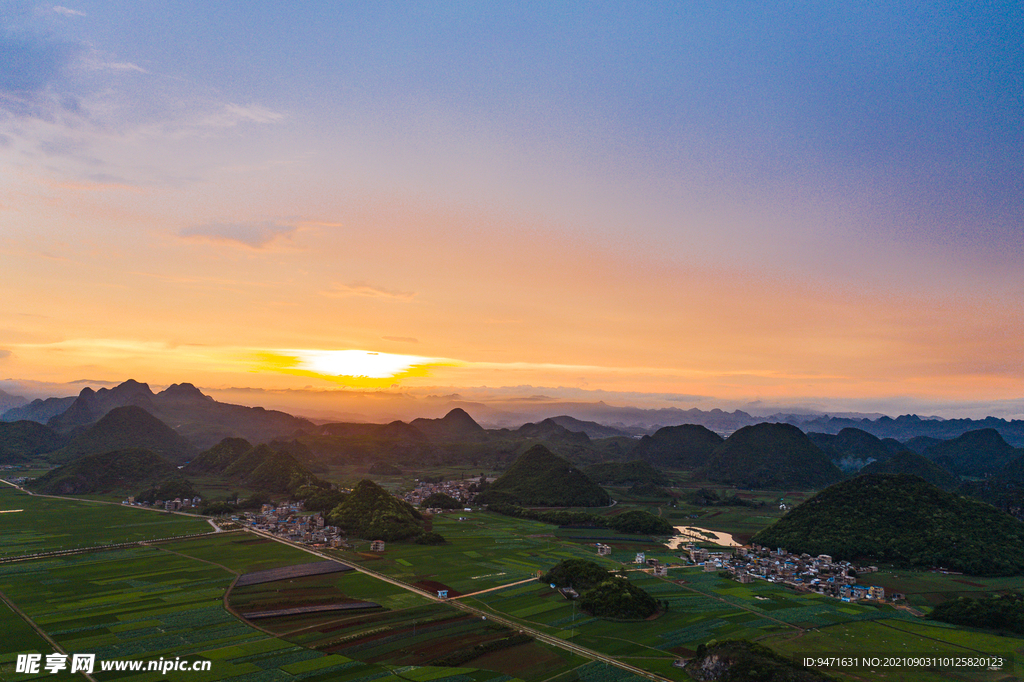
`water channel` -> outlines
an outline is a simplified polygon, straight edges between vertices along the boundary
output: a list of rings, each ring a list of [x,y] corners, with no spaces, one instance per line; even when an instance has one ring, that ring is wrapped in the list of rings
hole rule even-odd
[[[667,544],[668,548],[674,550],[693,542],[704,542],[713,543],[723,547],[738,547],[742,544],[735,541],[731,534],[718,531],[714,531],[694,526],[675,526],[675,529],[679,535],[670,539]]]

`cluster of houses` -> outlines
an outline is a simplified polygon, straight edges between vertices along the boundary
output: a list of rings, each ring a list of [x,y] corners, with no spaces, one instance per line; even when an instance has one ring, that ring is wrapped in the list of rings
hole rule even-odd
[[[469,489],[480,482],[480,477],[461,480],[451,480],[438,483],[431,483],[419,481],[414,489],[402,495],[401,499],[417,507],[432,494],[443,493],[466,505],[471,503],[476,494]],[[429,509],[427,511],[433,513],[446,511]]]
[[[756,579],[782,584],[801,591],[810,591],[847,601],[867,600],[884,601],[886,597],[884,587],[857,585],[858,576],[879,571],[875,566],[855,566],[845,561],[835,561],[828,555],[813,557],[808,554],[792,554],[781,548],[771,549],[755,544],[748,547],[737,548],[735,553],[715,552],[693,545],[686,547],[692,563],[703,565],[705,572],[725,571],[740,583],[749,583]],[[903,595],[890,595],[893,600],[900,599]]]
[[[315,546],[339,548],[345,546],[344,532],[338,527],[326,524],[325,517],[319,513],[310,515],[302,514],[303,506],[301,502],[278,506],[264,504],[259,513],[245,512],[239,520],[257,529],[271,533],[294,542]]]
[[[652,574],[657,577],[667,577],[670,566],[671,565],[663,564],[657,558],[648,558],[644,552],[637,552],[635,559],[635,563],[643,565],[652,569]]]
[[[122,505],[148,507],[170,511],[178,511],[187,510],[200,507],[202,503],[202,498],[197,496],[193,498],[175,498],[172,500],[157,500],[153,502],[137,502],[134,496],[130,496],[121,502]]]

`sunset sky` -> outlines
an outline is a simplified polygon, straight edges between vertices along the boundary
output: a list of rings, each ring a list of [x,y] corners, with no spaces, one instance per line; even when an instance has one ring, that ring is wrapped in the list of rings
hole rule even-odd
[[[315,409],[330,413],[332,395],[368,392],[411,397],[457,393],[468,399],[560,398],[636,405],[765,410],[777,407],[1024,418],[1024,5],[1014,2],[553,3],[435,2],[0,2],[0,389],[23,396],[67,395],[132,378],[160,387],[187,380],[214,395],[250,390],[250,403],[298,408],[302,396],[322,395]]]

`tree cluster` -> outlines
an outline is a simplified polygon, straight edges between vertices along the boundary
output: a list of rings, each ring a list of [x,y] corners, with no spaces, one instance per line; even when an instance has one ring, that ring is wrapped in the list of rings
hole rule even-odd
[[[1015,592],[1008,594],[988,597],[979,599],[964,597],[944,602],[933,609],[928,618],[962,626],[1008,631],[1020,635],[1024,635],[1024,595]]]
[[[643,510],[632,510],[613,516],[603,516],[586,512],[563,510],[534,510],[509,504],[493,503],[487,506],[489,511],[512,517],[528,519],[563,526],[588,526],[596,528],[609,528],[626,534],[676,535],[675,528],[666,520]]]
[[[622,577],[614,576],[605,569],[589,560],[569,559],[559,563],[541,577],[539,581],[562,587],[571,587],[581,595],[579,602],[581,610],[599,617],[621,619],[645,619],[658,611],[658,602],[646,592]]]

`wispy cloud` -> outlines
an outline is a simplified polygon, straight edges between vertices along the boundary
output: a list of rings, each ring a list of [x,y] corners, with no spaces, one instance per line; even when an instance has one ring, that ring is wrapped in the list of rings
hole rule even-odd
[[[240,105],[232,103],[224,103],[215,110],[205,115],[197,124],[201,127],[223,128],[233,127],[242,123],[255,123],[262,124],[275,123],[286,118],[283,114],[257,104]]]
[[[409,300],[415,297],[415,292],[404,291],[384,288],[376,286],[363,282],[356,282],[348,284],[335,284],[328,290],[323,292],[324,295],[333,297],[358,296],[389,298]]]
[[[410,337],[392,336],[383,336],[381,339],[395,342],[410,343],[417,343],[419,342],[417,338]]]
[[[82,17],[87,16],[85,12],[72,9],[62,6],[55,6],[51,8],[53,12],[65,16],[80,16]]]
[[[212,223],[194,226],[182,229],[179,233],[179,237],[189,240],[231,244],[256,249],[261,249],[280,239],[290,237],[297,231],[298,226],[272,221],[261,221],[257,222],[221,223]]]
[[[151,75],[151,71],[130,62],[118,61],[111,61],[104,59],[98,54],[94,52],[85,63],[85,67],[95,70],[106,70],[124,72],[133,72],[142,74]]]

